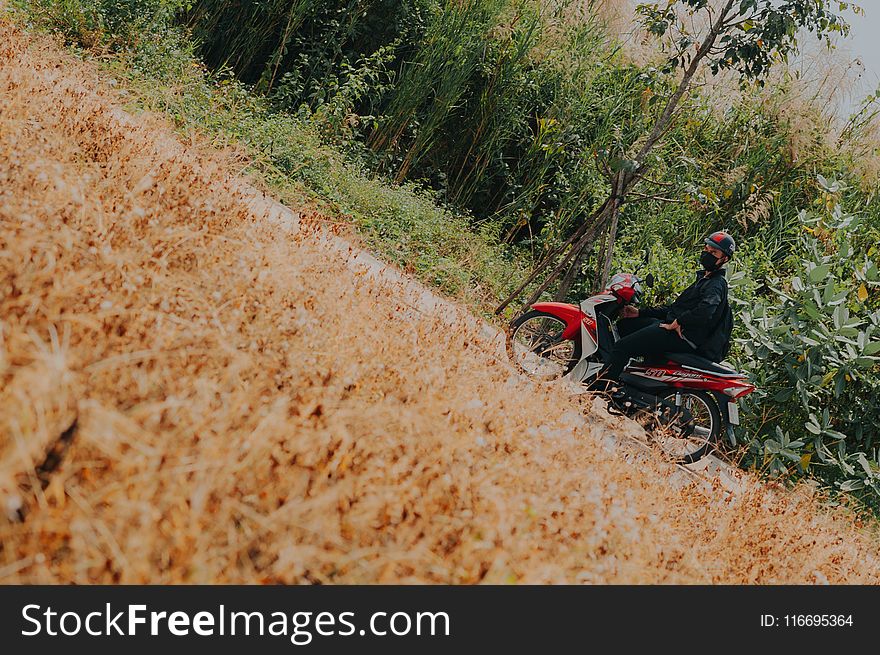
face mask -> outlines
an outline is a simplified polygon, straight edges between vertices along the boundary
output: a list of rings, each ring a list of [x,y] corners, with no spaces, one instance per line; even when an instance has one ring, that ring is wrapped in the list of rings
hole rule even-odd
[[[716,270],[719,266],[718,261],[714,255],[708,251],[704,251],[700,257],[700,262],[704,269],[711,271]]]

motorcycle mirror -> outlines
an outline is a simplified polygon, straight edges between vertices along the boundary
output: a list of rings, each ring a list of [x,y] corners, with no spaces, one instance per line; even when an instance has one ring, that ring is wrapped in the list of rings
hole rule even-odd
[[[649,273],[646,277],[644,281],[646,286],[650,288],[651,287],[653,287],[654,281],[654,277],[652,273]]]

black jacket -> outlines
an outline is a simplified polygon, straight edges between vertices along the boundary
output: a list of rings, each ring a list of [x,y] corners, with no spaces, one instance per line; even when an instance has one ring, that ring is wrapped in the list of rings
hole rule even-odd
[[[707,276],[703,269],[697,272],[696,281],[681,293],[679,297],[669,306],[641,309],[639,315],[670,322],[677,319],[685,338],[696,346],[698,353],[710,342],[728,308],[728,286],[723,267]],[[700,353],[714,360],[716,356],[716,347],[710,346],[711,353]]]

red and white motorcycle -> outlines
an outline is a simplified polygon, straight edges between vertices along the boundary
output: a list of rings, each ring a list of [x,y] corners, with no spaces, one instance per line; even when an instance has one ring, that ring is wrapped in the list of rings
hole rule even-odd
[[[722,433],[734,444],[733,426],[740,424],[736,400],[755,390],[746,375],[694,354],[666,353],[661,357],[630,361],[621,377],[625,400],[615,404],[617,409],[636,419],[650,430],[664,452],[681,463],[693,463],[706,455]],[[583,301],[580,306],[551,302],[537,303],[511,323],[507,336],[507,352],[514,366],[533,380],[544,381],[564,378],[596,389],[600,383],[599,375],[605,366],[613,343],[619,338],[615,322],[625,304],[638,304],[642,294],[642,281],[650,286],[654,279],[649,275],[643,280],[634,274],[617,273],[603,291]]]

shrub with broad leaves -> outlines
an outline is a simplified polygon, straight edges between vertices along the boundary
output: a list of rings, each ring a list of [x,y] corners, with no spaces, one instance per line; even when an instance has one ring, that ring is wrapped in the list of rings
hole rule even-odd
[[[743,336],[738,339],[739,366],[751,372],[759,391],[745,399],[744,436],[757,463],[777,474],[798,478],[810,473],[841,490],[853,492],[871,505],[880,505],[880,464],[878,458],[880,367],[880,305],[877,290],[880,285],[880,272],[875,257],[876,249],[856,246],[861,218],[845,212],[837,203],[824,215],[799,214],[801,229],[796,250],[799,260],[792,278],[767,280],[763,293],[751,300],[737,300]],[[840,183],[818,180],[830,195],[840,190]],[[733,288],[746,283],[741,272],[731,279]]]

